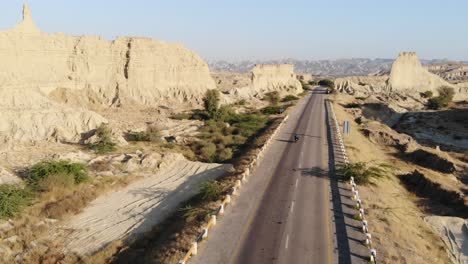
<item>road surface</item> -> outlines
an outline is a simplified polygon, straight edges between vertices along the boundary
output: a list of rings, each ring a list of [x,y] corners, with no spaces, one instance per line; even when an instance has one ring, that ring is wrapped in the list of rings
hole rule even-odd
[[[326,96],[323,88],[318,88],[300,102],[291,113],[286,125],[281,129],[265,156],[249,179],[249,183],[244,187],[233,205],[226,211],[226,215],[213,230],[209,239],[200,245],[199,254],[192,259],[194,263],[214,264],[219,263],[259,264],[264,263],[337,263],[335,230],[332,218],[332,208],[328,167],[328,148],[324,100]],[[292,143],[293,133],[300,134],[300,141]]]

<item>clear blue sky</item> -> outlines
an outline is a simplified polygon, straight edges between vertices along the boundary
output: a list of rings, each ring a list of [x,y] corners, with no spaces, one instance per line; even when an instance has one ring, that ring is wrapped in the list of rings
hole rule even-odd
[[[111,40],[117,36],[146,36],[170,42],[178,42],[197,52],[206,59],[226,59],[230,60],[295,58],[300,59],[328,59],[361,57],[378,58],[394,58],[401,51],[416,51],[422,59],[445,58],[456,60],[468,60],[468,1],[462,0],[391,0],[325,0],[321,1],[277,0],[152,0],[29,0],[35,22],[44,31],[49,33],[60,32],[76,35],[90,34],[103,36]],[[5,0],[0,2],[0,29],[5,29],[14,25],[21,19],[22,0]]]

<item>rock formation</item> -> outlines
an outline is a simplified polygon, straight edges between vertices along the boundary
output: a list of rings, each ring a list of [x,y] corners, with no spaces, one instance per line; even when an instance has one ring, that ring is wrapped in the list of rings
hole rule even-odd
[[[414,93],[421,93],[429,90],[437,94],[437,89],[442,86],[448,86],[454,88],[456,93],[454,100],[463,99],[468,97],[468,83],[452,84],[434,74],[429,72],[426,68],[422,66],[420,61],[415,52],[401,52],[393,64],[389,76],[355,76],[336,79],[335,86],[339,91],[359,95],[367,95],[375,93],[389,93],[393,92]]]
[[[393,90],[409,90],[423,92],[428,90],[435,91],[442,86],[453,86],[438,76],[429,72],[427,69],[422,66],[415,52],[401,52],[393,64],[392,67],[389,78],[389,84]]]
[[[247,81],[245,76],[237,76],[235,79],[235,84],[229,81],[228,86],[232,88],[229,92],[232,95],[242,98],[262,97],[266,93],[274,91],[278,91],[281,95],[288,94],[298,94],[304,91],[300,82],[297,78],[294,72],[294,66],[291,64],[261,64],[259,65],[255,65],[250,74],[250,77]],[[223,87],[222,82],[229,79],[224,76],[219,75],[217,76],[218,82],[218,87]],[[223,89],[221,90],[226,90],[225,84]],[[222,77],[222,80],[218,78]]]
[[[0,138],[7,139],[37,140],[55,138],[75,141],[81,133],[94,128],[106,120],[97,114],[79,107],[87,107],[93,104],[93,109],[101,107],[118,106],[154,106],[161,105],[172,106],[182,103],[199,103],[207,89],[215,88],[215,84],[210,75],[207,64],[196,54],[180,45],[144,38],[120,37],[112,41],[90,36],[69,36],[62,33],[48,34],[40,31],[33,22],[29,8],[25,4],[23,12],[23,20],[15,27],[0,33]]]

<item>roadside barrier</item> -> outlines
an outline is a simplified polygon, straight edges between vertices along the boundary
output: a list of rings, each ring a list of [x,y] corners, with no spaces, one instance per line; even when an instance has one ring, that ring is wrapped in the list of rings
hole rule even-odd
[[[198,254],[198,247],[200,242],[208,238],[209,231],[212,227],[216,225],[218,216],[224,215],[226,206],[232,203],[232,198],[239,194],[239,189],[247,182],[247,178],[251,173],[255,166],[258,165],[265,153],[268,147],[272,142],[273,139],[284,124],[288,118],[288,114],[281,122],[261,148],[259,153],[253,158],[249,165],[244,171],[241,175],[242,175],[235,183],[230,194],[226,195],[226,196],[219,206],[216,214],[211,215],[210,219],[205,227],[203,227],[201,233],[197,237],[188,251],[184,256],[178,263],[181,264],[185,264],[189,261],[191,257]]]
[[[360,198],[358,190],[353,178],[352,176],[349,182],[351,186],[352,194],[352,198],[356,203],[356,207],[358,211],[358,217],[362,222],[362,230],[366,237],[366,239],[362,242],[370,249],[370,254],[369,258],[371,263],[377,264],[377,253],[376,249],[372,247],[372,236],[369,230],[368,222],[365,218],[365,212],[362,201]],[[342,137],[340,129],[333,106],[333,104],[329,101],[327,101],[330,111],[332,118],[332,124],[335,129],[335,133],[339,142],[339,146],[342,154],[344,163],[349,165],[349,160],[344,143]]]

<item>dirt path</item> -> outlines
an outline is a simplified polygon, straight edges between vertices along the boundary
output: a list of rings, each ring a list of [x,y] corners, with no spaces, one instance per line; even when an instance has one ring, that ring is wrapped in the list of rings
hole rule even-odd
[[[228,165],[202,163],[183,160],[179,160],[169,167],[150,177],[145,178],[134,183],[121,190],[102,196],[95,200],[85,210],[70,221],[65,227],[73,230],[72,234],[68,237],[67,248],[80,254],[88,254],[93,252],[113,241],[150,230],[152,226],[163,220],[168,214],[176,208],[178,204],[196,193],[199,182],[216,178],[224,174]]]

